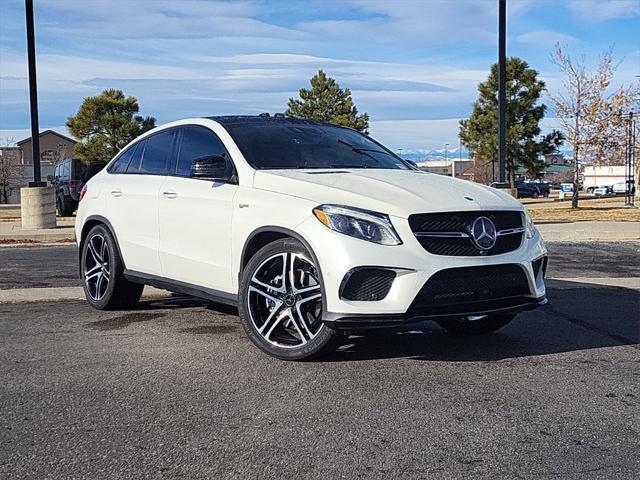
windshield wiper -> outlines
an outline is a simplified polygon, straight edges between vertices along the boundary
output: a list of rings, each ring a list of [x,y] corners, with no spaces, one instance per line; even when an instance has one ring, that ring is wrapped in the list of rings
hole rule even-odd
[[[358,147],[340,138],[338,138],[336,143],[340,143],[348,147],[353,151],[362,155],[369,157],[377,163],[382,163],[372,155],[368,152],[374,152],[387,154],[386,152],[379,150],[374,149],[370,149]]]

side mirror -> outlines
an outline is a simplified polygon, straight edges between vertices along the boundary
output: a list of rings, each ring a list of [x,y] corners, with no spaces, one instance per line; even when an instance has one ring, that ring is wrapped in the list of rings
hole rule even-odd
[[[417,163],[411,160],[404,159],[405,161],[406,162],[416,169],[420,169],[419,168],[417,164]]]
[[[192,164],[190,177],[195,178],[227,182],[233,177],[233,170],[231,164],[224,156],[218,155],[212,155],[195,159]]]
[[[47,175],[47,177],[46,178],[49,183],[53,183],[55,179],[56,178],[52,175]]]

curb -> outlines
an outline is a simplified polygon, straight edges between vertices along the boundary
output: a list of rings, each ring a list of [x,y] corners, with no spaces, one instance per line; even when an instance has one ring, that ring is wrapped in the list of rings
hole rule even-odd
[[[0,290],[0,304],[11,304],[47,302],[85,300],[85,295],[82,287],[48,287],[46,288],[29,288]],[[173,294],[166,290],[159,289],[152,287],[146,285],[141,298],[162,298],[171,296]]]
[[[85,295],[82,287],[48,287],[46,288],[32,288],[0,290],[0,304],[15,304],[72,301],[85,301]],[[562,289],[586,288],[600,286],[631,289],[640,291],[640,277],[606,277],[602,278],[577,277],[573,278],[546,278],[547,288]],[[148,286],[145,286],[142,297],[146,299],[153,298],[166,298],[172,296],[172,292]]]

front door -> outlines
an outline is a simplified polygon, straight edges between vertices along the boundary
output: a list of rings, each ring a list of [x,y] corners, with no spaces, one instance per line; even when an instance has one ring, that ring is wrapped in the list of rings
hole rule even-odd
[[[224,146],[217,136],[206,127],[193,125],[180,128],[176,166],[173,175],[168,176],[162,186],[160,194],[159,226],[160,236],[159,250],[163,276],[178,281],[224,292],[232,292],[231,255],[231,227],[234,197],[237,190],[237,185],[207,180],[190,178],[191,166],[195,159],[211,155],[223,155],[230,158]]]

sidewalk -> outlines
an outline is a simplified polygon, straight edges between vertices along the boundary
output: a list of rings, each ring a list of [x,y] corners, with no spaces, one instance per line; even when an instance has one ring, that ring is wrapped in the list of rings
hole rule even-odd
[[[0,290],[0,304],[62,301],[85,300],[85,295],[82,287],[47,287],[43,288],[28,288]],[[146,299],[151,298],[164,298],[172,295],[171,292],[149,286],[145,286],[142,297]]]
[[[583,222],[541,222],[536,224],[546,242],[557,241],[623,241],[640,240],[640,223],[636,222],[602,222],[587,221]]]
[[[536,225],[545,240],[549,242],[556,241],[625,241],[640,240],[640,222],[598,222],[586,221],[584,222],[541,222]],[[58,227],[54,229],[34,230],[23,230],[19,222],[12,222],[0,221],[0,245],[4,244],[73,242],[75,239],[72,221],[58,221]]]
[[[31,243],[47,243],[70,242],[76,241],[73,227],[74,221],[58,221],[58,228],[35,230],[37,229],[22,229],[21,222],[5,221],[0,221],[0,244]]]

